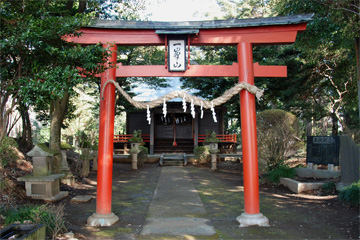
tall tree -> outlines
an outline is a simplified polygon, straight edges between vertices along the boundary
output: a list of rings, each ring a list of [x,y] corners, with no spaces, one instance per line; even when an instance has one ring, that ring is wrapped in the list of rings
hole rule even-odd
[[[339,120],[344,132],[354,135],[354,131],[358,131],[359,121],[359,117],[352,115],[359,110],[359,102],[356,98],[356,85],[359,85],[359,73],[356,78],[356,72],[359,68],[358,60],[359,52],[358,48],[360,23],[359,14],[359,5],[358,1],[309,0],[301,1],[281,0],[277,2],[275,10],[282,15],[293,14],[314,13],[314,21],[310,22],[306,31],[300,35],[295,45],[302,53],[300,60],[308,65],[311,74],[310,79],[315,91],[320,94],[326,106],[327,111],[327,115],[333,119],[333,134],[337,133],[337,123]]]
[[[72,94],[74,85],[86,81],[93,80],[94,75],[103,70],[102,64],[106,56],[106,51],[99,45],[85,47],[67,42],[64,36],[71,35],[79,36],[78,30],[91,22],[88,15],[69,12],[69,6],[67,1],[53,1],[37,0],[35,1],[1,1],[2,11],[1,10],[2,34],[1,42],[3,66],[8,63],[5,81],[13,81],[13,86],[6,89],[13,91],[26,102],[35,105],[44,107],[50,110],[50,137],[50,148],[54,150],[60,150],[60,141],[61,125],[64,119],[70,94]],[[55,161],[55,172],[60,171],[60,159]],[[78,11],[82,11],[83,1],[78,1]]]

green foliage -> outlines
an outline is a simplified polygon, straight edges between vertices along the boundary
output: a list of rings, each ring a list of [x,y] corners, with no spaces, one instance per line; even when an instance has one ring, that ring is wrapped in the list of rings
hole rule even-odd
[[[66,231],[64,216],[64,205],[56,206],[43,205],[35,206],[30,205],[26,206],[22,206],[16,209],[14,208],[5,209],[1,209],[1,214],[5,216],[5,225],[9,225],[15,222],[25,223],[23,221],[30,221],[34,223],[42,223],[46,225],[47,235],[52,237],[54,239],[57,234],[63,231]]]
[[[216,133],[217,132],[213,131],[206,130],[205,133],[206,131],[206,136],[205,141],[206,143],[215,142],[220,142],[220,141],[218,138],[217,140]]]
[[[336,184],[333,182],[326,182],[328,183],[324,183],[321,187],[322,190],[326,193],[334,193],[336,190]]]
[[[88,136],[84,131],[81,131],[77,133],[77,137],[79,141],[79,147],[82,148],[91,148],[92,144],[91,145],[91,140]]]
[[[351,1],[331,1],[327,0],[321,1],[306,0],[302,1],[281,0],[276,3],[274,11],[281,15],[288,15],[314,13],[313,21],[308,23],[306,31],[298,35],[296,42],[291,48],[297,50],[293,58],[293,62],[299,66],[289,67],[289,79],[299,80],[302,82],[300,86],[296,81],[290,81],[299,86],[298,90],[286,104],[300,115],[304,116],[308,122],[312,120],[319,120],[325,116],[333,120],[334,129],[333,134],[337,134],[337,125],[339,120],[344,132],[350,133],[359,133],[359,99],[356,98],[357,92],[357,72],[356,68],[359,67],[359,55],[356,49],[356,43],[358,43],[359,33],[353,29],[360,29],[360,16],[358,7]],[[295,71],[294,77],[290,76]]]
[[[258,142],[259,158],[264,161],[266,161],[268,170],[275,169],[282,165],[285,159],[289,156],[297,151],[301,147],[301,143],[299,143],[300,127],[299,122],[295,115],[285,111],[278,109],[273,109],[261,112],[257,115],[258,131]]]
[[[339,199],[343,201],[347,202],[351,204],[359,205],[360,203],[360,181],[356,182],[358,183],[354,183],[340,191],[339,195]]]
[[[199,163],[206,163],[210,161],[210,154],[208,149],[204,146],[196,146],[194,149],[194,154],[196,159],[198,159]]]
[[[296,174],[295,169],[293,168],[291,168],[285,165],[281,165],[277,168],[273,169],[268,172],[267,175],[267,179],[271,182],[275,183],[279,183],[280,182],[280,178],[293,178]]]
[[[134,143],[139,143],[143,142],[143,140],[141,136],[142,135],[142,131],[140,130],[134,130],[132,138],[129,139],[129,142]]]
[[[148,155],[148,148],[147,148],[143,146],[139,146],[139,151],[138,155],[137,159],[138,157],[138,162],[137,164],[139,168],[143,167],[144,164],[147,159]]]
[[[7,167],[8,165],[17,160],[18,157],[16,149],[18,146],[18,145],[14,139],[8,137],[4,137],[0,144],[0,167],[3,168]]]

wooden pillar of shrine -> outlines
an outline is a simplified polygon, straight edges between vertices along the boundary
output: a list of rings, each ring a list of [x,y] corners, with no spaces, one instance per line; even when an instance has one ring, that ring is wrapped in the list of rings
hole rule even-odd
[[[245,212],[236,218],[240,222],[240,227],[245,227],[253,225],[264,226],[269,226],[269,221],[264,215],[260,213],[259,192],[258,160],[257,138],[256,121],[255,95],[245,90],[241,90],[240,95],[241,125],[243,157],[244,204]],[[242,42],[238,44],[237,49],[239,69],[239,82],[245,82],[254,86],[254,72],[253,61],[252,44],[247,42]]]
[[[115,86],[112,84],[107,84],[105,89],[103,91],[103,99],[100,100],[100,109],[99,132],[98,157],[97,186],[97,190],[96,213],[92,214],[88,219],[87,222],[89,226],[110,226],[119,220],[118,216],[111,212],[112,196],[112,183],[113,161],[113,150],[114,128],[115,104]],[[117,46],[115,45],[104,45],[104,49],[108,47],[111,54],[107,62],[107,66],[111,67],[101,74],[101,90],[107,81],[111,79],[116,80],[116,67]]]

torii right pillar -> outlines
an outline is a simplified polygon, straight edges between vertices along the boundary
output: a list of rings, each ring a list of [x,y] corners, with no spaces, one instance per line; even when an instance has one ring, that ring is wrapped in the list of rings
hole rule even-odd
[[[260,213],[259,190],[258,161],[257,136],[256,121],[255,96],[246,90],[241,90],[240,95],[241,127],[242,131],[243,164],[244,196],[244,210],[246,211],[236,218],[240,225],[240,227],[247,227],[252,225],[265,226],[270,226],[268,218]],[[248,42],[242,42],[237,45],[237,49],[239,72],[239,82],[245,82],[254,86],[254,72],[253,61],[252,44]]]

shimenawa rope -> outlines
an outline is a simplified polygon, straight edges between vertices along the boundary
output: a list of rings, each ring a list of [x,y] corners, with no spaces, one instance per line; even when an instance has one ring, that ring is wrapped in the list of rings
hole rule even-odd
[[[246,90],[255,95],[258,100],[262,97],[264,90],[260,89],[253,85],[243,82],[239,83],[235,85],[231,88],[225,91],[223,95],[217,98],[210,101],[205,100],[199,97],[194,96],[190,94],[185,91],[181,91],[177,90],[167,94],[152,101],[148,102],[142,102],[134,100],[130,95],[123,90],[117,82],[112,79],[108,80],[102,87],[101,93],[101,97],[103,100],[104,89],[106,88],[107,84],[112,83],[125,98],[129,102],[134,106],[139,109],[143,109],[152,108],[162,105],[164,101],[168,101],[175,98],[182,98],[189,102],[193,102],[193,104],[197,105],[210,110],[213,105],[213,107],[221,105],[228,101],[233,96],[238,93],[242,90]]]

